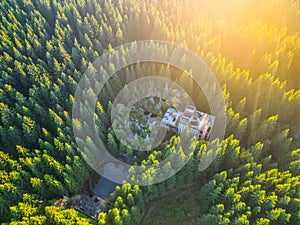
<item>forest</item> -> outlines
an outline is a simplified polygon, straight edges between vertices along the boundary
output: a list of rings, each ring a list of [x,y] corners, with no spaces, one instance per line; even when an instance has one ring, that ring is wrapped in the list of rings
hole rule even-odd
[[[222,225],[300,225],[300,0],[294,0],[115,0],[0,0],[0,216],[0,224],[49,225],[93,224],[140,225],[189,225],[193,224]],[[190,50],[202,59],[216,76],[222,90],[226,106],[226,130],[224,139],[206,141],[193,139],[190,144],[196,150],[189,156],[184,150],[175,148],[181,143],[179,135],[171,136],[155,149],[150,151],[137,151],[128,147],[117,138],[111,119],[112,104],[119,92],[133,81],[150,75],[162,77],[174,81],[188,92],[198,109],[210,113],[210,108],[200,86],[184,72],[173,66],[157,62],[137,62],[115,73],[98,96],[88,89],[85,94],[98,98],[94,114],[97,133],[112,156],[125,158],[131,165],[149,166],[158,164],[171,154],[175,154],[181,160],[189,159],[186,165],[178,172],[166,180],[155,184],[150,182],[163,175],[152,167],[139,178],[131,167],[129,179],[133,182],[152,183],[144,186],[134,185],[125,181],[117,186],[107,201],[106,207],[93,219],[71,207],[64,208],[54,203],[65,196],[74,196],[86,189],[93,170],[78,147],[79,142],[89,151],[98,147],[93,141],[93,134],[86,132],[79,138],[74,137],[73,127],[86,131],[91,125],[72,118],[72,108],[75,101],[75,91],[80,80],[87,70],[110,73],[102,68],[95,68],[94,61],[104,53],[111,51],[121,45],[146,40],[166,41]],[[215,153],[215,158],[207,168],[201,169],[201,162]],[[157,54],[167,54],[169,50],[156,44]],[[176,166],[169,163],[164,166],[165,171],[175,170]],[[119,63],[112,60],[109,65],[113,68]],[[124,56],[117,55],[117,61],[124,61]],[[131,90],[133,95],[143,90],[137,89]],[[139,129],[142,139],[148,135]],[[131,115],[139,115],[138,110],[132,110]]]

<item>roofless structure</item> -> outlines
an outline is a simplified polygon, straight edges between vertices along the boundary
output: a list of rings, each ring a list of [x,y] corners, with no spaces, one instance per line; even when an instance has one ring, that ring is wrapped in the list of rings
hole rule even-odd
[[[161,121],[161,126],[173,131],[177,132],[178,134],[182,133],[185,127],[188,126],[190,130],[190,134],[197,137],[197,139],[208,140],[215,120],[215,116],[210,115],[203,112],[198,111],[195,106],[187,105],[184,112],[180,112],[173,108],[168,108],[164,116]]]

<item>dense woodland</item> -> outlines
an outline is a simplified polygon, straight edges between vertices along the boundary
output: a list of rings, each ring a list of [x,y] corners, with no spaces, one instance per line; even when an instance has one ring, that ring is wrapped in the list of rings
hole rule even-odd
[[[152,203],[163,198],[171,198],[178,192],[193,193],[195,201],[191,207],[197,206],[198,210],[193,213],[180,214],[176,224],[276,225],[286,224],[293,225],[300,224],[300,8],[299,0],[244,0],[212,1],[182,0],[120,0],[1,0],[0,5],[0,160],[0,222],[6,224],[150,224],[171,224],[165,215],[144,220],[149,210],[157,206]],[[52,203],[64,195],[71,196],[79,192],[87,181],[92,170],[84,160],[78,150],[73,133],[71,113],[76,85],[87,68],[93,69],[93,61],[102,54],[123,43],[149,39],[169,41],[190,49],[198,55],[210,66],[222,87],[227,107],[227,125],[225,140],[216,140],[209,144],[203,141],[193,142],[196,146],[196,151],[186,166],[174,176],[161,183],[145,187],[133,186],[127,183],[119,186],[111,196],[107,211],[100,213],[96,223],[73,209],[63,210]],[[163,64],[136,63],[121,71],[107,84],[104,92],[100,94],[96,114],[99,134],[113,155],[121,153],[136,157],[132,163],[148,165],[155,164],[173,152],[181,138],[174,136],[160,148],[149,153],[141,153],[125,147],[117,140],[111,128],[110,116],[111,102],[124,85],[145,74],[159,74],[177,82],[188,90],[200,109],[209,110],[200,89],[180,71]],[[201,172],[197,169],[200,161],[210,153],[210,144],[217,148],[217,157],[207,169]],[[155,171],[148,171],[141,179],[149,180],[158,175]],[[177,151],[181,158],[187,157],[183,151]],[[166,215],[176,216],[176,210]],[[83,142],[89,142],[88,135]],[[158,51],[166,51],[158,46]],[[173,169],[171,164],[165,169]],[[176,208],[184,207],[179,203]]]

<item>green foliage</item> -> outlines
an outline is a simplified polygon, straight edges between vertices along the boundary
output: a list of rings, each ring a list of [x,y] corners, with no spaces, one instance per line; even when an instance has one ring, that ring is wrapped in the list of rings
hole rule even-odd
[[[49,223],[53,224],[70,225],[77,224],[84,225],[88,225],[92,224],[92,221],[82,216],[75,210],[74,209],[62,210],[58,207],[54,206],[47,206],[45,209],[45,213],[47,217],[48,219],[49,217]]]
[[[298,199],[300,194],[296,191],[300,186],[299,176],[293,177],[289,171],[283,171],[281,172],[276,169],[270,170],[263,172],[257,169],[262,167],[256,167],[259,165],[248,165],[250,166],[246,166],[237,170],[238,173],[224,180],[216,187],[217,181],[219,175],[217,175],[207,184],[202,187],[199,191],[199,202],[204,204],[201,208],[204,211],[200,221],[204,221],[208,219],[206,213],[213,214],[214,208],[221,204],[225,204],[225,210],[217,212],[222,218],[226,218],[234,224],[293,224],[300,219],[296,213],[300,206],[299,204],[294,205],[294,209],[290,208],[290,203],[295,201],[291,199]],[[209,189],[208,184],[216,184]],[[214,193],[219,193],[219,195],[214,195]]]
[[[138,152],[121,145],[111,129],[110,112],[114,98],[123,86],[145,75],[158,75],[177,82],[186,89],[200,110],[209,111],[209,106],[201,89],[186,73],[191,71],[178,71],[174,66],[157,63],[137,63],[121,70],[106,84],[104,90],[100,93],[95,112],[96,124],[100,137],[114,156],[126,153],[133,163],[154,166],[174,152],[180,161],[186,159],[185,148],[197,146],[195,153],[184,168],[171,178],[159,184],[143,187],[132,186],[126,183],[116,189],[106,212],[99,213],[98,224],[139,224],[151,202],[194,185],[200,189],[194,193],[199,202],[195,223],[204,224],[299,224],[299,182],[300,166],[299,155],[300,103],[299,76],[300,44],[299,2],[295,0],[278,1],[274,0],[250,1],[197,1],[187,0],[149,1],[41,0],[1,0],[0,5],[1,17],[0,28],[0,223],[23,224],[92,224],[89,220],[72,209],[64,210],[52,205],[51,199],[79,192],[89,177],[90,168],[81,157],[73,135],[72,123],[85,131],[91,124],[81,124],[71,116],[75,88],[86,68],[96,74],[98,69],[103,76],[118,66],[118,60],[125,60],[125,54],[111,62],[109,71],[95,67],[92,63],[99,55],[121,44],[139,40],[151,39],[168,41],[185,46],[203,58],[215,74],[222,87],[227,107],[227,126],[226,139],[209,142],[193,142],[182,148],[176,148],[181,138],[173,136],[168,143],[149,153]],[[145,171],[142,177],[135,177],[133,170],[131,179],[142,179],[147,182],[175,168],[178,161],[164,165],[162,173],[158,173],[155,167]],[[80,141],[89,150],[97,148],[92,139],[94,134],[88,133]],[[173,209],[179,216],[189,218],[189,214]],[[158,53],[168,54],[166,49],[156,45]],[[84,95],[96,97],[90,88]],[[141,89],[135,88],[130,94],[143,93]],[[91,80],[88,84],[97,87],[101,84]],[[174,96],[175,101],[181,100]],[[181,62],[187,59],[182,57]]]

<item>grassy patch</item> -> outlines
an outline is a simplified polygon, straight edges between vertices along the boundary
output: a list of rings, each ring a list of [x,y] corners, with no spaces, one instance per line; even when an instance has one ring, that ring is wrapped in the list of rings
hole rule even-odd
[[[175,196],[171,196],[155,203],[149,208],[145,217],[141,225],[190,225],[197,224],[197,220],[200,216],[200,210],[199,205],[195,197],[194,190],[190,190],[182,194]]]

